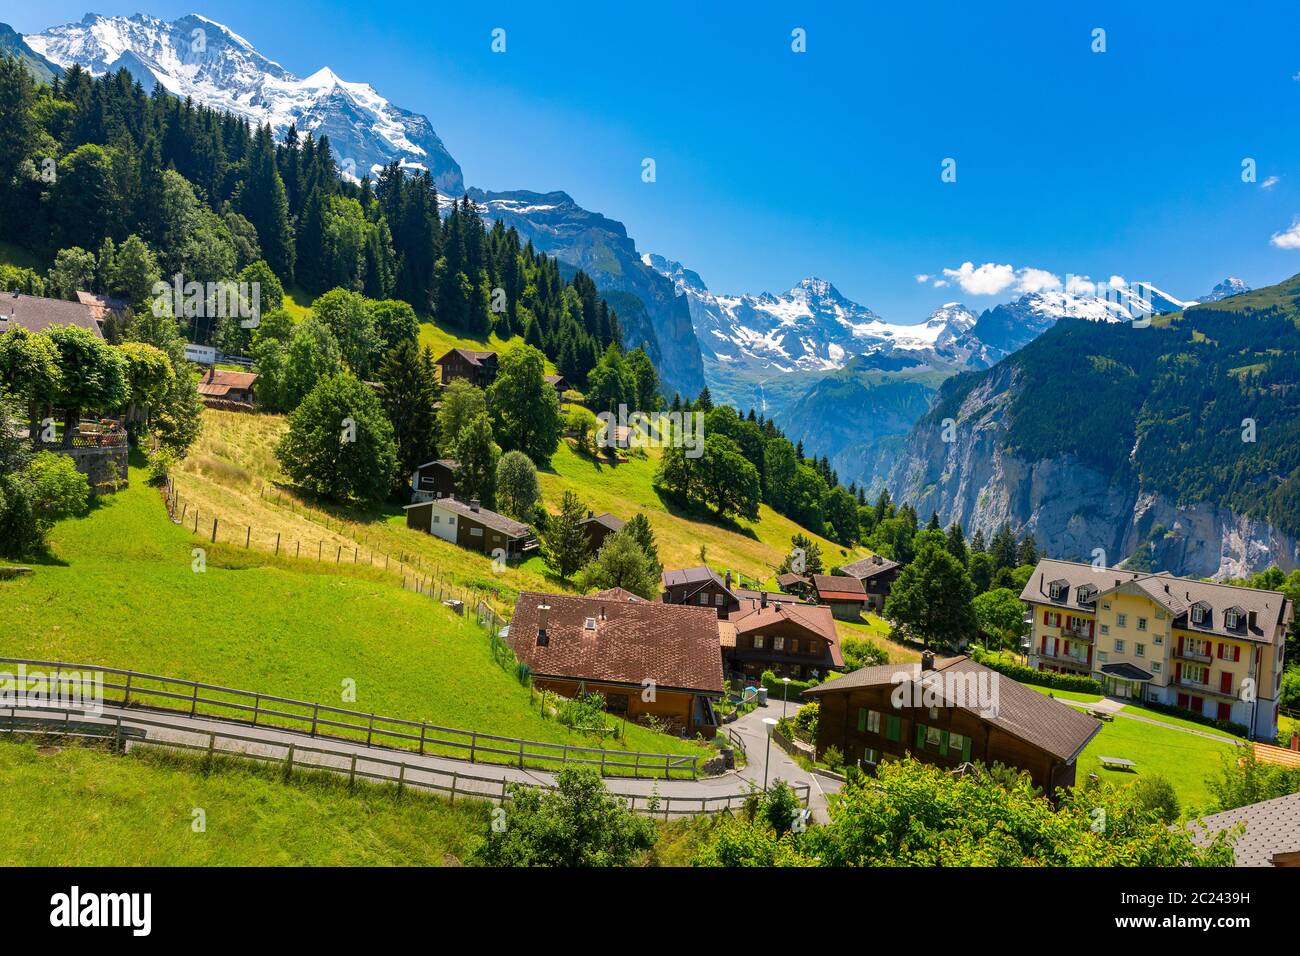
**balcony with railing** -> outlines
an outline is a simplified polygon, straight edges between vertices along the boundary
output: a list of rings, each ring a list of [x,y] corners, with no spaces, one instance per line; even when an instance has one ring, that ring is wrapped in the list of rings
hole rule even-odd
[[[1189,646],[1181,646],[1175,645],[1174,652],[1174,656],[1178,658],[1207,664],[1212,663],[1213,658],[1208,648],[1203,652],[1193,649]]]

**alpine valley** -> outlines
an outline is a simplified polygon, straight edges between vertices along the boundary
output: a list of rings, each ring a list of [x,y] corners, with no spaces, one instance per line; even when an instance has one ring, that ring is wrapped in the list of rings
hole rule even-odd
[[[445,203],[466,194],[486,220],[500,222],[572,271],[583,270],[618,314],[627,346],[644,346],[669,393],[693,398],[706,384],[714,398],[771,417],[812,456],[825,456],[842,481],[874,494],[883,488],[920,511],[990,535],[1004,522],[1033,535],[1053,556],[1091,559],[1096,549],[1138,565],[1200,575],[1240,575],[1276,562],[1289,569],[1300,563],[1300,514],[1292,504],[1300,490],[1300,373],[1300,279],[1252,293],[1240,279],[1228,278],[1195,302],[1180,300],[1144,282],[1087,295],[1056,287],[1030,292],[978,312],[954,300],[912,323],[888,319],[845,297],[826,279],[808,277],[781,293],[714,293],[691,267],[661,255],[638,251],[622,222],[582,207],[566,192],[467,188],[461,169],[426,117],[398,107],[364,82],[343,80],[325,65],[305,78],[287,71],[229,28],[195,14],[168,21],[146,16],[88,16],[23,38],[0,23],[0,51],[17,54],[43,82],[75,64],[96,75],[124,69],[148,91],[156,87],[284,133],[291,128],[329,138],[345,176],[364,178],[392,161],[431,173]],[[1242,418],[1256,421],[1255,441],[1242,452]]]

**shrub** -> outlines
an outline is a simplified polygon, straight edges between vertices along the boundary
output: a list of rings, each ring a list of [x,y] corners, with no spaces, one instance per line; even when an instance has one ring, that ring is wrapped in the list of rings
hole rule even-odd
[[[842,751],[837,747],[832,745],[825,750],[822,756],[822,761],[833,771],[838,772],[844,767],[844,757]]]
[[[1038,671],[1028,667],[1003,661],[992,656],[982,653],[976,649],[972,649],[972,655],[977,662],[1010,678],[1026,684],[1030,684],[1073,692],[1102,695],[1103,689],[1099,682],[1092,678],[1080,675],[1069,675]]]

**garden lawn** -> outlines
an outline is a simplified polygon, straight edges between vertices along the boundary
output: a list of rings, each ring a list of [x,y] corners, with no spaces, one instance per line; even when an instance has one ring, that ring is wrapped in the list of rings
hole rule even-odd
[[[1185,814],[1206,808],[1212,798],[1205,780],[1218,775],[1222,758],[1234,754],[1236,749],[1232,744],[1221,743],[1178,730],[1156,726],[1117,715],[1112,722],[1105,723],[1077,760],[1077,782],[1082,783],[1089,773],[1096,772],[1106,781],[1121,784],[1130,783],[1144,775],[1162,775],[1173,785]],[[1103,769],[1098,758],[1102,756],[1127,758],[1137,763],[1136,773]]]
[[[350,790],[343,778],[298,774],[287,784],[276,769],[220,759],[210,774],[201,773],[196,758],[136,749],[124,757],[84,746],[38,747],[35,743],[0,741],[0,779],[5,780],[5,799],[0,802],[0,866],[351,866],[456,864],[468,857],[489,825],[487,804],[459,800],[456,805],[409,790],[398,799],[395,787],[362,785]],[[203,809],[205,832],[192,830],[194,808]]]
[[[1095,703],[1101,699],[1100,695],[1075,692],[1028,684],[1024,684],[1029,688],[1045,695],[1064,700],[1068,700],[1083,703]]]
[[[168,521],[159,491],[144,485],[144,473],[133,468],[130,488],[107,498],[85,518],[60,522],[50,537],[57,562],[38,565],[34,574],[0,584],[0,655],[93,664],[195,680],[457,728],[532,740],[591,745],[534,708],[530,691],[493,661],[485,633],[469,620],[451,613],[425,596],[402,589],[396,576],[377,570],[286,560],[224,544],[212,545]],[[624,742],[607,745],[652,752],[700,753],[696,744],[631,726]],[[207,549],[206,571],[197,573],[191,568],[195,546]],[[342,699],[346,682],[355,682],[355,702]]]
[[[889,663],[905,663],[919,661],[921,656],[920,651],[891,639],[892,630],[888,622],[873,613],[867,612],[860,620],[854,621],[835,619],[836,630],[841,642],[847,637],[867,640],[883,648],[889,655]]]

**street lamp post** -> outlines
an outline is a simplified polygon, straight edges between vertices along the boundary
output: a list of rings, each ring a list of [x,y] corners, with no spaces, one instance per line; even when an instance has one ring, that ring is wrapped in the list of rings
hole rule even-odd
[[[782,678],[783,684],[783,720],[786,716],[786,712],[788,700],[788,687],[791,680],[788,676]]]
[[[762,721],[765,727],[767,738],[767,742],[764,765],[764,791],[766,792],[768,788],[768,775],[770,763],[770,751],[772,736],[775,728],[778,722],[775,718],[765,717]]]

